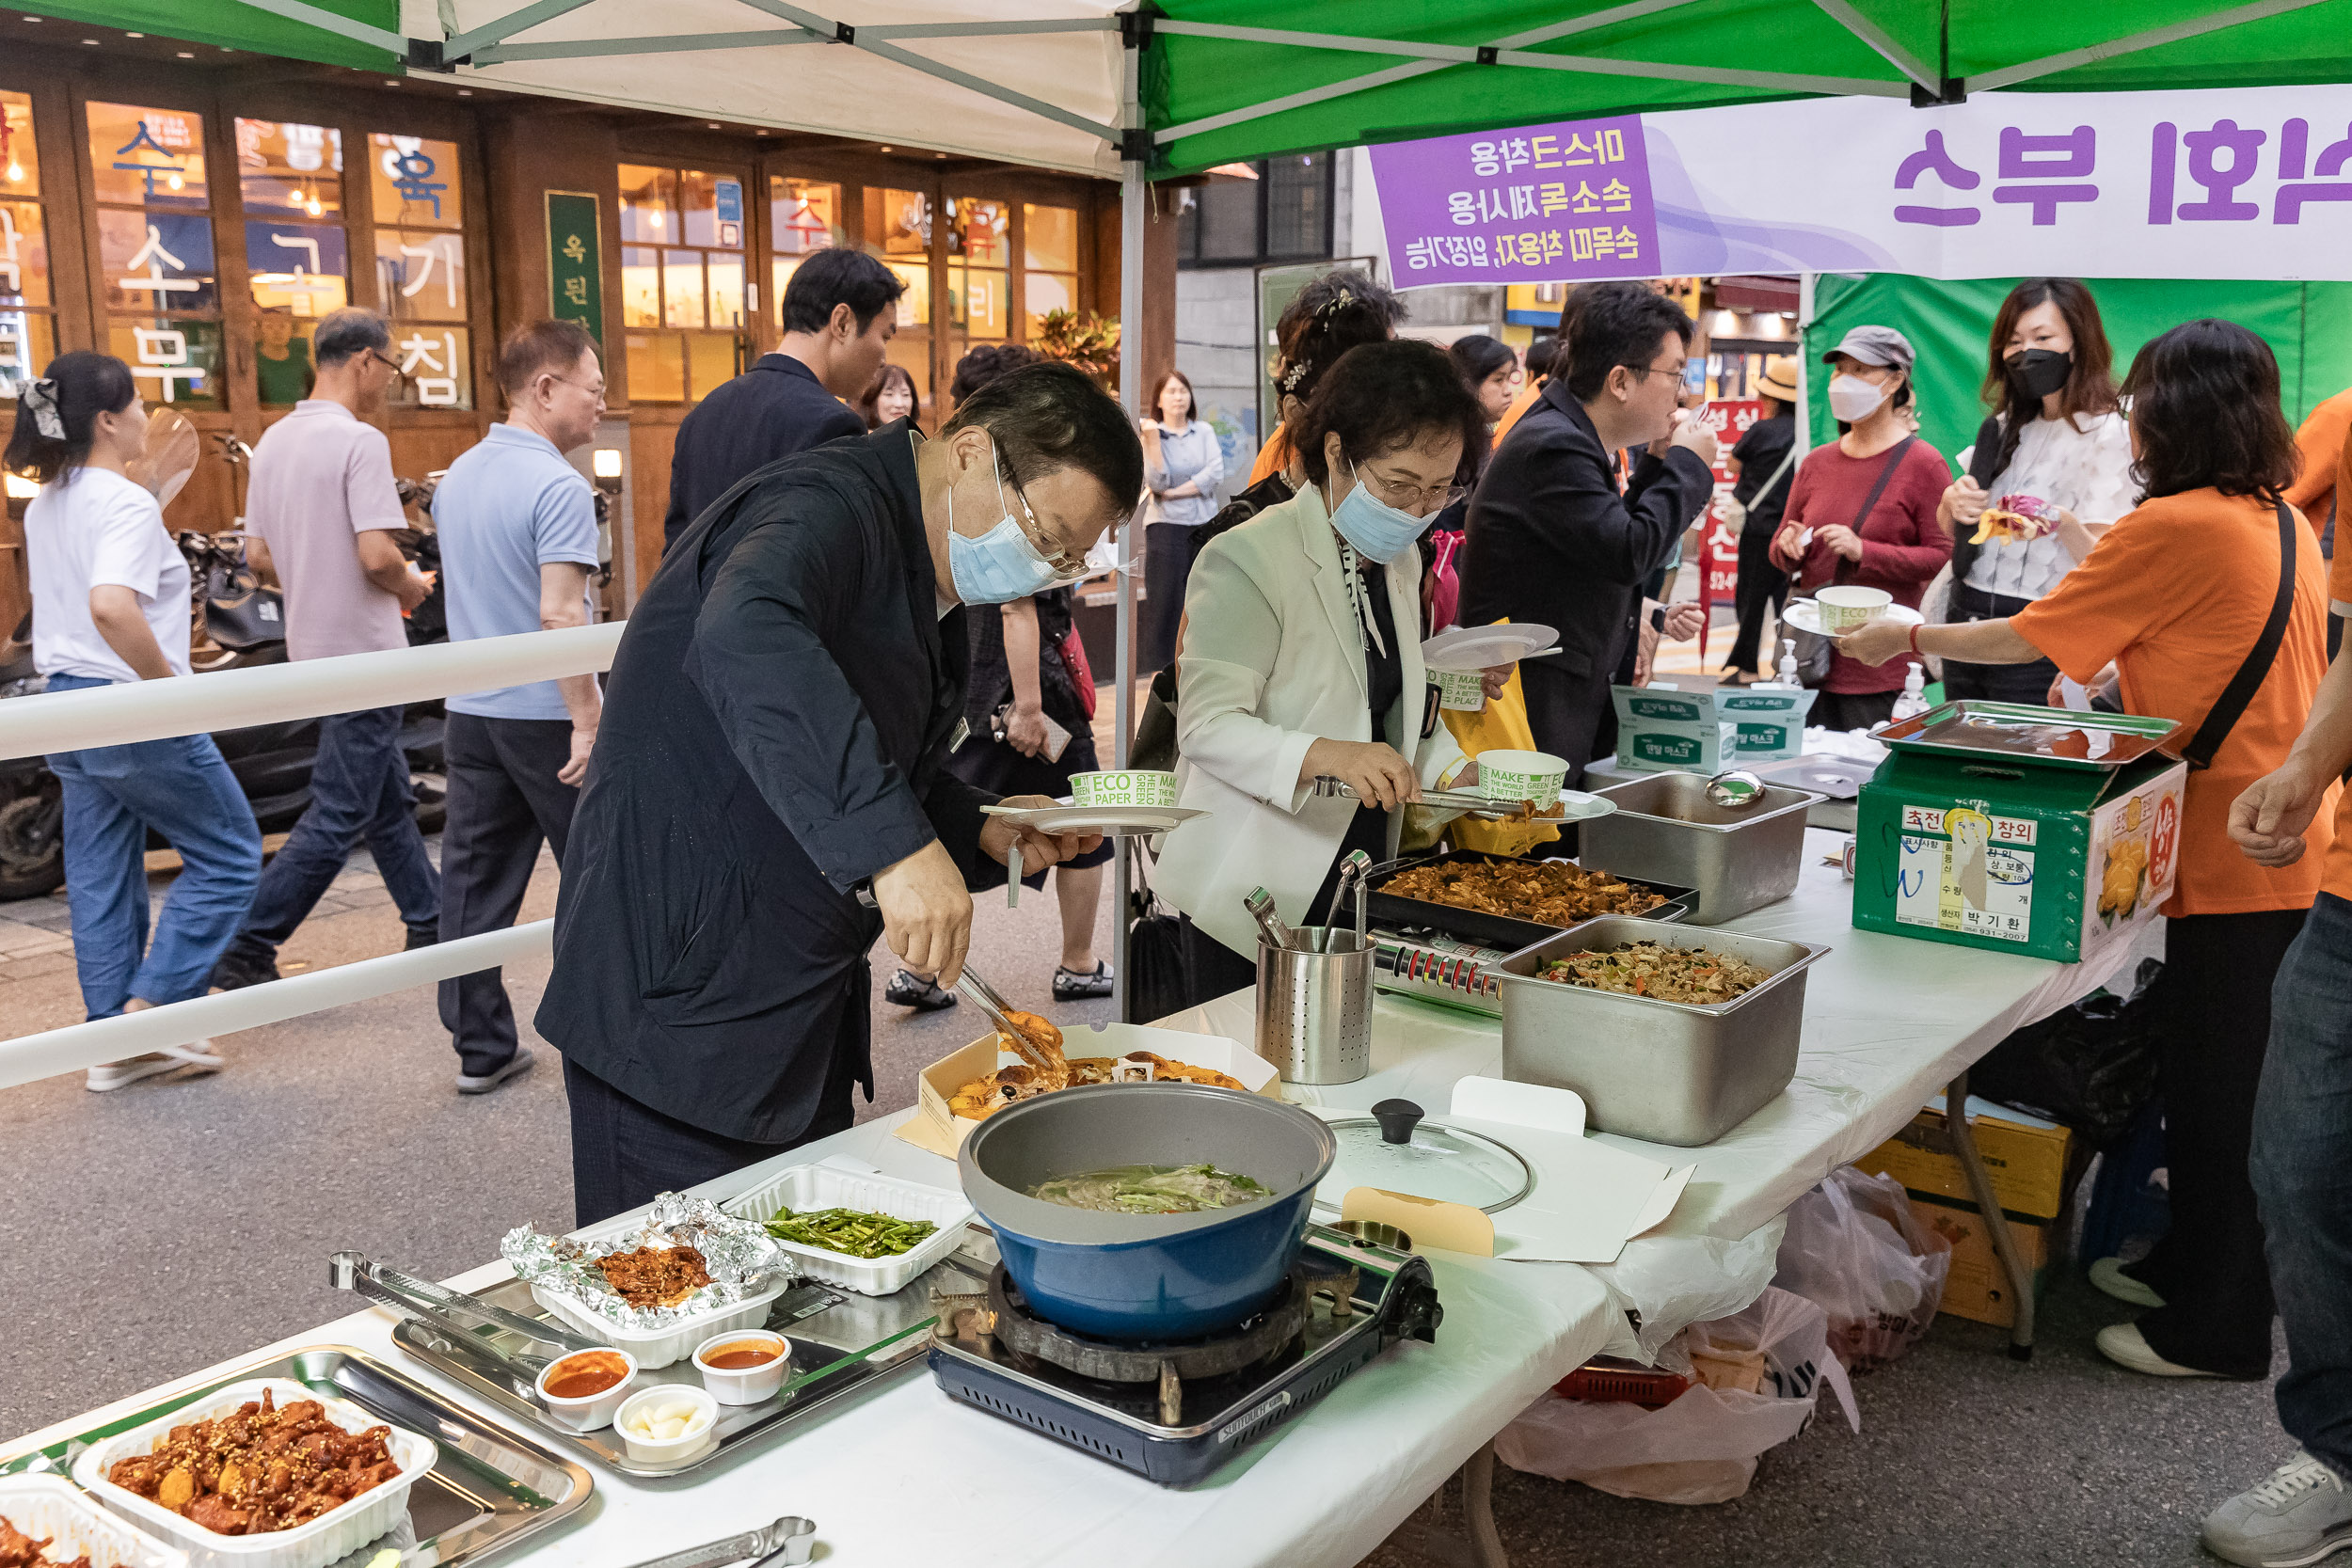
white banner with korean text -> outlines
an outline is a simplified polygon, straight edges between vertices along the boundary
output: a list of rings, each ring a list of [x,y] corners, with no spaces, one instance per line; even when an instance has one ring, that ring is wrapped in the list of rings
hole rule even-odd
[[[1376,146],[1371,151],[1395,283],[1404,287],[1456,282],[1512,283],[1736,273],[1891,272],[1950,278],[2042,274],[2180,278],[2352,279],[2352,84],[2171,92],[1993,93],[1927,110],[1882,98],[1822,99],[1562,122]]]

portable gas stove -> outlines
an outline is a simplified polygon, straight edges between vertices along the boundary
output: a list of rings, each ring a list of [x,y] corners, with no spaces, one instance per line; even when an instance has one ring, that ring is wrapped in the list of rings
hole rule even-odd
[[[1374,984],[1376,990],[1415,997],[1489,1017],[1501,1017],[1500,986],[1486,968],[1509,956],[1508,951],[1429,927],[1375,928],[1370,933],[1374,950]]]
[[[950,1396],[1168,1486],[1198,1481],[1254,1440],[1294,1418],[1395,1339],[1433,1341],[1442,1314],[1426,1259],[1312,1225],[1300,1259],[1272,1302],[1235,1327],[1203,1339],[1152,1345],[1093,1339],[1059,1328],[1033,1313],[1000,1263],[984,1294],[940,1296],[929,1361],[940,1386]]]

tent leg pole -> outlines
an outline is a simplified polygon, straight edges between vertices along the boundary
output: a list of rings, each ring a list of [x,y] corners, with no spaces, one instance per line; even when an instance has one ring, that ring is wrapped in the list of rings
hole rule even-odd
[[[1143,256],[1149,192],[1144,163],[1131,159],[1122,166],[1120,301],[1120,400],[1133,419],[1140,419],[1144,396],[1141,337]],[[1116,571],[1113,758],[1116,768],[1128,768],[1134,726],[1135,662],[1135,578],[1133,565]],[[1129,982],[1129,920],[1133,858],[1123,853],[1115,857],[1112,942],[1115,1017],[1126,1019]],[[1130,48],[1125,53],[1124,123],[1140,124],[1137,50]],[[1140,563],[1143,541],[1136,535],[1143,511],[1138,503],[1122,533],[1116,555],[1124,562]]]

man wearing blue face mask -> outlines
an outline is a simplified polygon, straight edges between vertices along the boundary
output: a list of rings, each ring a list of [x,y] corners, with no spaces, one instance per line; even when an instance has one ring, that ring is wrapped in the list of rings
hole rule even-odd
[[[972,889],[1000,884],[1013,845],[1033,869],[1093,848],[1095,838],[1041,838],[980,812],[993,798],[959,782],[941,766],[961,722],[968,648],[963,606],[1003,603],[1081,575],[1085,552],[1130,508],[1142,484],[1142,451],[1124,412],[1078,371],[1041,363],[981,388],[931,442],[901,426],[793,455],[747,476],[680,535],[630,618],[612,672],[599,735],[572,831],[558,911],[555,962],[536,1026],[566,1057],[578,1222],[588,1224],[851,1124],[850,1085],[870,1086],[867,951],[878,934],[909,968],[953,986],[969,939]]]

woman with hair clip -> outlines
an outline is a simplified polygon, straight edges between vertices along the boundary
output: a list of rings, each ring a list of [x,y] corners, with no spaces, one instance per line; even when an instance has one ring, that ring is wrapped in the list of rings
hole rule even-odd
[[[2314,900],[2324,870],[2316,856],[2276,869],[2241,856],[2228,834],[2233,800],[2286,761],[2325,673],[2326,575],[2315,537],[2280,495],[2296,472],[2293,437],[2280,410],[2279,367],[2267,344],[2237,324],[2203,319],[2170,329],[2141,349],[2123,386],[2136,478],[2146,494],[2049,593],[2011,616],[1927,627],[1877,621],[1842,639],[1841,653],[1872,665],[1931,654],[1997,668],[2046,659],[2086,683],[2112,661],[2125,711],[2180,721],[2173,738],[2190,766],[2176,835],[2158,823],[2142,845],[2150,887],[2161,878],[2168,836],[2178,843],[2159,1005],[2158,1086],[2165,1107],[2171,1230],[2144,1260],[2094,1259],[2089,1278],[2106,1294],[2151,1308],[2137,1322],[2103,1328],[2096,1345],[2111,1361],[2153,1376],[2263,1379],[2271,1362],[2273,1298],[2249,1163],[2257,1085],[2263,1074],[2275,974]],[[2131,868],[2119,842],[2105,853],[2106,866]]]
[[[210,735],[199,734],[52,754],[46,760],[63,785],[65,866],[77,974],[88,1019],[102,1019],[204,995],[210,973],[246,916],[260,877],[262,837],[241,790]],[[21,393],[5,463],[8,471],[41,484],[25,514],[24,529],[33,610],[35,662],[51,693],[189,675],[191,571],[166,530],[157,499],[129,475],[144,455],[147,418],[129,368],[115,356],[77,351],[58,357]],[[86,1086],[101,1092],[182,1068],[217,1069],[222,1060],[201,1040],[89,1069]],[[150,942],[145,847],[151,829],[180,853],[183,869],[167,895]]]
[[[2089,554],[2098,535],[2132,507],[2130,439],[2111,373],[2111,353],[2095,300],[2085,285],[2070,277],[2023,279],[2007,295],[1994,318],[1981,397],[1995,411],[1983,421],[1975,443],[1957,457],[1962,472],[1939,502],[1938,519],[1954,539],[1948,622],[1963,623],[2013,615],[2050,592]],[[2058,671],[2048,659],[2012,666],[1947,661],[1944,676],[1947,696],[2044,705]]]

